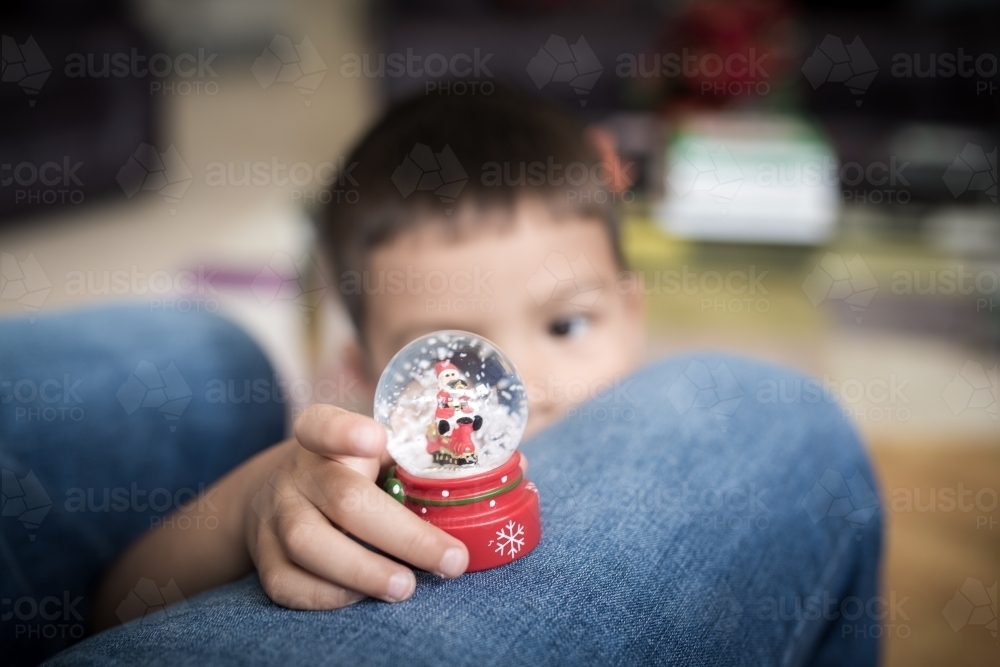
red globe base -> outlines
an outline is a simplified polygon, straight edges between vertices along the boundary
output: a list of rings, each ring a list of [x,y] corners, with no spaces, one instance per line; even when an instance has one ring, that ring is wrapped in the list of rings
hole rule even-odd
[[[540,541],[541,527],[537,487],[524,477],[519,465],[520,455],[517,451],[501,468],[470,477],[458,479],[430,479],[413,476],[398,467],[386,484],[386,489],[419,516],[465,543],[469,552],[469,572],[485,570],[512,562],[532,551]],[[401,488],[395,489],[396,480]]]

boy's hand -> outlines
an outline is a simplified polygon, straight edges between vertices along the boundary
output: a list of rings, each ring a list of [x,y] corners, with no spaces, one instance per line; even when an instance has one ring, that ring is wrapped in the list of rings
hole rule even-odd
[[[467,548],[459,541],[416,516],[375,484],[385,451],[386,433],[375,420],[328,405],[314,405],[304,411],[294,424],[295,440],[283,442],[276,469],[251,503],[254,511],[246,514],[247,545],[266,593],[276,603],[295,609],[334,609],[370,596],[394,603],[411,597],[417,583],[410,568],[369,550],[343,533],[347,533],[413,566],[446,577],[458,577],[468,566]]]

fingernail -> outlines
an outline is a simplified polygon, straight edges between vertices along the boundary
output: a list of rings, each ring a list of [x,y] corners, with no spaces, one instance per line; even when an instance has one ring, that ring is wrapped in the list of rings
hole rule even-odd
[[[376,426],[372,424],[361,424],[352,429],[351,434],[351,439],[358,453],[370,456],[380,455],[379,434]]]
[[[465,553],[461,548],[453,547],[446,550],[439,564],[439,573],[446,577],[451,578],[460,576],[465,570],[467,565]]]
[[[348,605],[353,604],[362,600],[368,597],[364,594],[356,591],[350,591]]]
[[[399,572],[391,576],[388,584],[387,593],[387,600],[391,602],[398,602],[406,599],[411,596],[413,591],[412,578],[404,572]]]

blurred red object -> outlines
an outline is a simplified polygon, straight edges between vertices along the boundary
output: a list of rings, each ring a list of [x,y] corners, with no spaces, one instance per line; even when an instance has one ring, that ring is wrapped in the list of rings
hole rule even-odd
[[[764,104],[779,102],[781,83],[790,68],[796,46],[797,25],[795,8],[786,0],[709,0],[687,2],[673,18],[666,22],[653,49],[637,57],[634,92],[643,106],[656,108],[672,116],[691,110],[723,108],[745,103]]]

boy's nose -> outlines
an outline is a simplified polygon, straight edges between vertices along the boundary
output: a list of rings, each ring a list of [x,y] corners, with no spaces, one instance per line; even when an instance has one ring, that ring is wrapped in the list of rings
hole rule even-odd
[[[494,340],[511,358],[518,370],[527,392],[529,403],[528,422],[525,437],[558,419],[567,407],[553,397],[557,392],[552,389],[554,383],[549,368],[549,360],[533,341],[523,335],[512,335],[502,336],[498,335]]]
[[[558,405],[548,400],[543,399],[538,401],[529,401],[529,417],[524,437],[527,438],[531,436],[536,432],[557,421],[561,416],[563,412]]]
[[[555,421],[562,415],[566,408],[563,402],[554,399],[550,384],[546,382],[544,378],[523,378],[528,389],[529,409],[529,419],[528,426],[529,432],[535,430]]]

